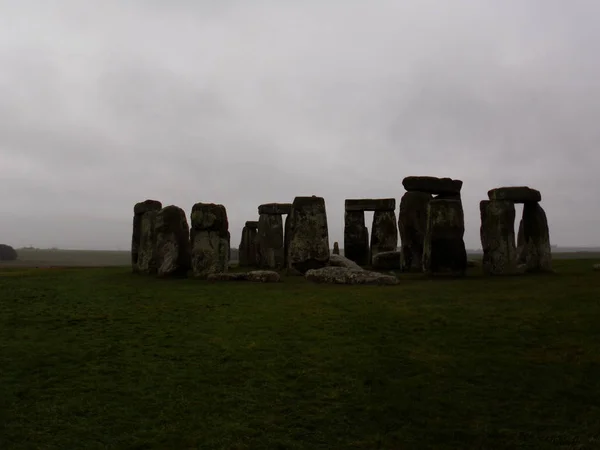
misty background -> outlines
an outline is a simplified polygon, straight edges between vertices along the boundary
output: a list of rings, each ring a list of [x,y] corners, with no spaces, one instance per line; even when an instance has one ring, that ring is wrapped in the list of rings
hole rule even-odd
[[[260,1],[109,0],[104,2],[5,0],[0,5],[0,242],[15,246],[54,247],[77,249],[129,249],[134,203],[150,198],[183,207],[188,215],[194,202],[218,202],[227,206],[233,247],[238,245],[243,222],[256,219],[259,203],[292,201],[297,195],[319,195],[326,200],[331,245],[336,240],[343,246],[344,198],[395,197],[398,203],[404,192],[401,182],[406,175],[447,176],[465,181],[462,192],[466,226],[465,241],[468,248],[479,248],[479,202],[491,188],[507,185],[527,185],[540,190],[549,222],[551,242],[560,246],[600,246],[600,138],[599,1],[588,0],[399,0]]]

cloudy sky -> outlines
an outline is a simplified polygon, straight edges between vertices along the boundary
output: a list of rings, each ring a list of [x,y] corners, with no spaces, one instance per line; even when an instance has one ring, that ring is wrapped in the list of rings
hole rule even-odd
[[[528,185],[541,190],[550,225],[551,240],[557,245],[600,245],[600,2],[596,0],[310,0],[301,1],[83,0],[1,0],[0,11],[0,241],[16,246],[116,249],[129,248],[133,203],[149,198],[183,207],[188,215],[194,202],[221,202],[228,208],[233,244],[237,245],[244,221],[257,219],[257,205],[268,202],[288,202],[298,195],[318,195],[326,198],[331,241],[343,241],[344,198],[395,197],[403,196],[402,178],[409,175],[447,176],[463,180],[467,247],[479,247],[479,202],[490,188],[506,185]]]

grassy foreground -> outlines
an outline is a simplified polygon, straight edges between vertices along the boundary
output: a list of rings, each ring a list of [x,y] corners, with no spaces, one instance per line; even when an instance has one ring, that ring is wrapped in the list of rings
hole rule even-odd
[[[433,280],[403,276],[401,285],[388,287],[321,286],[290,277],[280,284],[210,283],[193,280],[159,280],[130,275],[127,269],[5,269],[0,271],[0,449],[455,449],[548,448],[575,449],[600,448],[600,273],[591,271],[592,261],[557,261],[557,275],[487,279],[474,275],[464,280]]]

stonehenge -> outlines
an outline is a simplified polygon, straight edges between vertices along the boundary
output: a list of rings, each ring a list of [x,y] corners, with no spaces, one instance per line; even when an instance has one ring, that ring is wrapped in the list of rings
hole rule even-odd
[[[162,277],[171,276],[185,276],[191,266],[190,237],[190,232],[185,213],[181,208],[171,205],[162,209],[157,213],[155,221],[156,247],[157,271],[158,276]]]
[[[381,199],[345,199],[344,253],[347,258],[362,266],[371,265],[373,257],[379,253],[396,250],[398,243],[398,230],[395,215],[396,200],[392,198],[385,198]],[[368,230],[365,225],[364,211],[373,211],[374,215],[371,230],[371,238],[369,242]]]
[[[406,272],[411,271],[422,271],[422,266],[423,244],[424,244],[427,225],[427,218],[428,204],[432,198],[431,194],[425,192],[409,191],[402,196],[400,203],[400,208],[398,221],[398,225],[401,242],[401,269]]]
[[[209,275],[215,273],[223,273],[228,271],[229,239],[228,221],[226,209],[223,205],[211,203],[197,203],[192,207],[191,220],[190,240],[191,248],[191,264],[194,277],[201,278],[205,278]]]
[[[258,265],[258,256],[257,247],[258,243],[257,239],[258,221],[247,221],[242,231],[241,241],[239,247],[239,267],[253,267]]]
[[[259,215],[257,237],[257,266],[262,268],[271,269],[281,269],[285,266],[286,260],[286,250],[284,232],[283,215],[289,215],[293,206],[289,203],[271,203],[258,206]]]
[[[142,220],[145,213],[154,211],[155,212],[159,211],[162,207],[161,202],[149,199],[135,204],[134,209],[133,225],[131,251],[131,258],[132,270],[135,274],[140,271],[139,263],[140,253],[140,246],[142,234]],[[147,252],[153,250],[153,243],[147,241],[151,236],[146,235],[144,245],[144,249],[147,253],[142,255],[143,264],[146,271],[150,263],[148,259],[150,257]],[[147,220],[146,227],[150,227],[154,226],[151,218],[149,223]],[[151,230],[147,229],[147,233]]]
[[[537,190],[524,186],[513,186],[493,189],[488,192],[488,200],[484,200],[480,203],[481,221],[481,237],[483,253],[483,270],[486,275],[502,275],[526,272],[552,272],[552,262],[548,223],[545,211],[539,204],[541,200],[541,193]],[[523,203],[523,214],[519,224],[516,247],[514,230],[515,220],[514,203]]]

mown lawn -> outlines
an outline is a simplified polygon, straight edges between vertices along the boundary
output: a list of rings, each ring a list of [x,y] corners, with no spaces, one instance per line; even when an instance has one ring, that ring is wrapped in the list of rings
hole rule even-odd
[[[556,261],[557,275],[489,279],[473,275],[464,280],[429,280],[416,276],[402,276],[401,285],[388,287],[313,286],[300,278],[287,278],[280,284],[210,283],[193,280],[160,280],[131,275],[127,269],[5,269],[0,272],[0,449],[431,449],[575,449],[600,448],[600,272],[592,272],[590,260]]]

